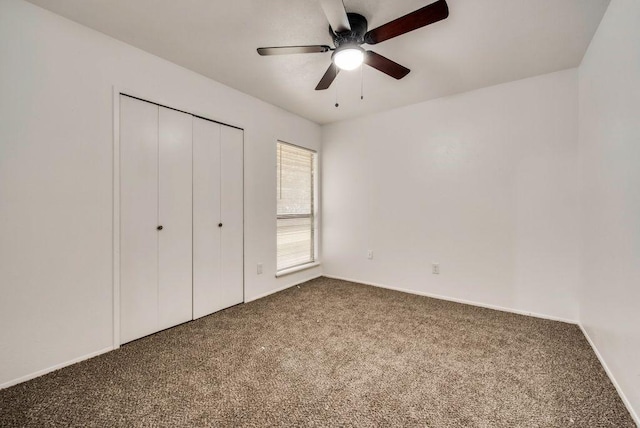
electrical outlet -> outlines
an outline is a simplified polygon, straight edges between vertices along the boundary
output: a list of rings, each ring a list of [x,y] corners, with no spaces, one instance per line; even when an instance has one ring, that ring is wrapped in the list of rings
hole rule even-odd
[[[369,260],[373,259],[373,250],[368,250],[367,257]]]
[[[439,263],[432,263],[432,274],[440,274],[440,272]]]
[[[262,263],[258,263],[257,266],[257,274],[262,274],[263,272],[263,265]]]

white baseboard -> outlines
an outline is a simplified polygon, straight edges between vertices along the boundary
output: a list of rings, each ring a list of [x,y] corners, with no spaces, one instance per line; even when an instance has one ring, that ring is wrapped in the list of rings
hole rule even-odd
[[[292,287],[303,283],[324,276],[320,273],[312,276],[295,282],[261,294],[250,298],[249,299],[245,299],[244,303],[248,303],[268,296]]]
[[[43,375],[65,367],[97,356],[113,350],[112,346],[105,348],[62,363],[29,374],[9,381],[4,383],[0,384],[0,389],[4,389],[17,384],[30,380]]]
[[[452,297],[429,293],[408,289],[394,287],[378,283],[367,282],[359,280],[324,274],[325,277],[335,279],[358,283],[401,292],[428,297],[448,301],[470,305],[495,310],[544,319],[572,324],[579,325],[578,321],[566,319],[549,315],[509,308],[473,301]]]
[[[609,378],[616,389],[619,395],[625,406],[634,420],[635,424],[640,428],[640,419],[620,386],[606,362],[593,341],[582,324],[578,324],[582,332],[593,350],[604,369]]]

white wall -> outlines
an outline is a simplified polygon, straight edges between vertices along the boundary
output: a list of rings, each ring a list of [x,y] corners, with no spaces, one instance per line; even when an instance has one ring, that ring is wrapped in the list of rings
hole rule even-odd
[[[323,219],[324,273],[328,275],[543,315],[577,321],[577,292],[579,272],[579,229],[577,109],[577,70],[573,69],[453,96],[323,127]],[[440,275],[431,275],[431,262],[440,262]],[[367,249],[374,250],[374,260],[367,260]]]
[[[245,128],[245,284],[247,300],[320,274],[320,268],[276,279],[275,143],[279,139],[318,150],[320,146],[320,127],[310,122],[137,49],[20,0],[1,0],[0,8],[0,326],[0,385],[6,385],[20,378],[112,347],[112,158],[113,154],[112,85],[144,94],[158,102]],[[264,274],[256,276],[256,265],[264,263]]]
[[[635,412],[637,422],[640,411],[640,135],[640,2],[636,0],[612,0],[579,69],[579,115],[584,203],[582,290],[580,296],[580,321]]]

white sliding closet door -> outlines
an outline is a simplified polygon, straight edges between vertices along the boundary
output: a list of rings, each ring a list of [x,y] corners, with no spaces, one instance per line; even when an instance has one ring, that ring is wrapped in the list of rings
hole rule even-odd
[[[192,115],[165,108],[159,106],[159,147],[158,224],[164,227],[158,234],[159,239],[158,246],[158,331],[192,319]]]
[[[223,288],[220,292],[220,300],[226,307],[243,302],[244,298],[243,285],[243,131],[232,127],[222,126],[221,133],[221,221],[223,223],[221,240],[222,256],[221,264],[222,268],[221,281]]]
[[[243,131],[130,97],[122,95],[120,101],[120,340],[124,343],[243,302]]]
[[[220,195],[220,137],[222,125],[202,119],[194,118],[193,123],[193,166],[194,170],[193,189],[193,221],[194,225],[193,248],[193,318],[198,318],[216,311],[218,306],[216,300],[220,280],[221,264],[221,259]]]
[[[120,251],[120,265],[121,299],[120,304],[121,342],[124,343],[157,331],[158,317],[157,305],[158,299],[158,233],[156,229],[158,213],[158,106],[127,97],[120,97],[120,172],[121,178],[120,201],[121,212]]]
[[[198,118],[194,118],[194,183],[193,218],[194,244],[193,265],[194,273],[193,288],[194,292],[193,311],[194,319],[243,302],[243,131]]]
[[[121,344],[192,319],[192,116],[129,97],[120,96],[120,216],[121,230],[120,236]]]

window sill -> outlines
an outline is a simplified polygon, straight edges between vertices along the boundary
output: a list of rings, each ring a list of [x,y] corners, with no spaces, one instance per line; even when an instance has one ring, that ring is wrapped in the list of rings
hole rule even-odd
[[[320,266],[320,262],[319,261],[316,261],[302,265],[289,268],[278,271],[275,276],[276,278],[284,276],[301,271],[315,267]]]

